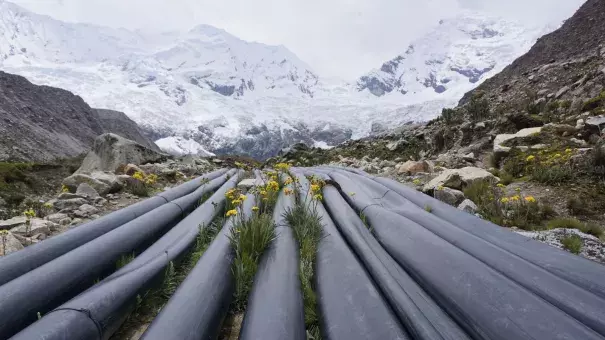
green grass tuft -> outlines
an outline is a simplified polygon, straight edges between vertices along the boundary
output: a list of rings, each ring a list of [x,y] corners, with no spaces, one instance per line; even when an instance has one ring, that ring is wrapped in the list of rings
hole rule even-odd
[[[574,235],[569,236],[562,239],[561,242],[564,248],[574,254],[579,254],[581,251],[583,244],[582,240],[579,236],[574,234]]]
[[[321,238],[323,228],[321,218],[315,210],[309,208],[302,204],[297,204],[294,208],[287,212],[286,218],[294,233],[294,235],[299,245],[300,259],[299,274],[302,290],[305,315],[305,322],[307,330],[308,339],[321,339],[319,328],[319,323],[317,301],[317,297],[313,287],[314,268],[318,245]]]
[[[121,255],[121,256],[116,263],[116,270],[118,270],[125,266],[129,263],[134,260],[135,256],[135,254],[133,253],[127,253],[129,254],[125,254]]]
[[[254,276],[256,272],[259,259],[265,250],[275,238],[275,226],[272,216],[268,214],[262,214],[254,216],[248,220],[237,219],[231,229],[229,237],[235,253],[235,257],[233,263],[233,269],[236,285],[232,310],[236,312],[241,312],[245,310],[248,296],[253,284]]]
[[[576,229],[582,231],[583,233],[590,234],[596,237],[600,237],[604,234],[604,230],[600,226],[590,223],[586,224],[576,219],[572,218],[558,218],[556,219],[550,220],[547,224],[548,229],[563,228],[572,229]]]

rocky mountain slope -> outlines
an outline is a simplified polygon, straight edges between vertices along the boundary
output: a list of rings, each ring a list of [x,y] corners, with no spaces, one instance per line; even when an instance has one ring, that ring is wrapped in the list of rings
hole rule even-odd
[[[157,149],[152,142],[145,138],[135,123],[120,112],[93,109],[80,98],[65,90],[46,86],[37,86],[20,76],[10,74],[0,71],[0,117],[3,121],[0,125],[0,160],[47,162],[62,158],[67,158],[77,156],[89,150],[97,136],[105,132],[112,132],[137,141],[149,147]]]
[[[358,167],[370,173],[394,178],[443,201],[495,223],[516,230],[522,234],[601,262],[605,263],[605,191],[602,184],[605,179],[605,56],[603,43],[605,36],[605,1],[589,0],[559,29],[539,40],[531,50],[502,71],[465,95],[456,108],[443,110],[441,116],[425,124],[407,125],[383,136],[348,142],[331,150],[313,149],[300,145],[285,151],[281,156],[271,161],[287,161],[298,165],[331,164]]]
[[[298,142],[314,145],[335,145],[349,139],[367,136],[410,121],[422,121],[435,117],[443,107],[454,105],[464,93],[523,53],[544,30],[524,27],[473,13],[465,13],[437,25],[434,31],[414,43],[416,53],[384,64],[383,70],[361,79],[358,85],[324,80],[285,47],[243,41],[222,30],[203,24],[187,32],[154,34],[63,22],[32,13],[6,1],[0,4],[0,64],[5,70],[26,76],[35,83],[61,87],[80,95],[93,106],[122,111],[140,125],[153,140],[169,139],[159,143],[176,153],[196,152],[201,149],[217,153],[250,155],[260,159],[274,155],[283,147]],[[378,98],[368,90],[371,82],[398,83],[402,84],[389,95]]]

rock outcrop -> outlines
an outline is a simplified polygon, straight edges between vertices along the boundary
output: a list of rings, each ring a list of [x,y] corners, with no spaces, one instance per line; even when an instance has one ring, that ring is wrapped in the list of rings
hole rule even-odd
[[[154,163],[167,159],[167,155],[158,152],[148,148],[136,142],[111,133],[107,133],[100,136],[95,139],[92,150],[88,153],[81,166],[76,173],[92,173],[96,171],[101,171],[114,172],[121,165]]]
[[[113,111],[92,109],[84,100],[68,91],[51,87],[34,85],[23,77],[0,71],[0,116],[3,120],[0,124],[0,160],[9,160],[49,162],[59,158],[67,158],[77,156],[90,150],[94,140],[97,136],[106,132],[113,132],[126,138],[133,139],[152,149],[157,149],[154,143],[144,137],[136,124],[122,113]]]

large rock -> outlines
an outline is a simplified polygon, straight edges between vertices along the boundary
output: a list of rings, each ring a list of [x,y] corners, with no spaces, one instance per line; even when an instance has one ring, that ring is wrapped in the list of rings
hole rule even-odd
[[[80,183],[76,191],[76,195],[84,197],[84,198],[93,199],[100,197],[99,193],[91,186],[87,183]]]
[[[510,152],[511,148],[503,145],[505,142],[519,138],[529,137],[534,134],[542,132],[542,127],[535,127],[533,128],[527,128],[519,130],[516,134],[501,134],[496,136],[494,140],[494,145],[493,149],[494,153],[501,154],[505,154]]]
[[[458,209],[462,210],[470,214],[474,214],[477,212],[478,208],[476,204],[471,200],[469,199],[465,199],[458,207]]]
[[[92,149],[87,155],[84,160],[81,167],[75,173],[91,173],[95,171],[103,171],[114,172],[120,165],[131,164],[143,164],[153,162],[159,162],[166,159],[167,155],[162,154],[135,142],[111,133],[107,133],[96,138]]]
[[[434,195],[435,198],[443,202],[453,206],[456,206],[462,202],[465,198],[464,193],[458,190],[453,189],[446,187],[438,189],[440,190],[435,190]]]
[[[11,233],[6,234],[0,235],[0,255],[7,255],[11,253],[15,252],[24,248],[20,241]]]
[[[118,191],[122,188],[122,185],[115,174],[106,172],[95,171],[89,174],[76,173],[64,179],[63,184],[72,192],[76,192],[78,188],[82,183],[86,183],[95,190],[98,194],[103,195]]]
[[[32,218],[30,221],[30,226],[28,227],[26,223],[20,225],[11,229],[10,232],[17,235],[21,235],[26,236],[38,234],[43,234],[46,236],[50,235],[51,231],[56,229],[58,225],[48,220],[41,219],[37,218]]]
[[[26,222],[26,217],[24,216],[19,216],[6,220],[0,221],[0,230],[3,230],[10,229]]]
[[[396,169],[399,174],[414,174],[422,172],[431,172],[431,167],[429,163],[425,161],[406,161],[405,163],[399,164],[395,166]]]
[[[88,203],[86,199],[80,198],[75,198],[71,199],[63,200],[58,200],[54,202],[54,207],[59,210],[70,209],[75,209],[83,205]]]
[[[85,218],[90,216],[99,212],[97,208],[93,206],[88,204],[85,204],[81,206],[76,210],[75,210],[73,214],[77,217]]]
[[[423,190],[427,192],[431,191],[441,186],[459,190],[477,181],[486,181],[495,184],[501,180],[484,169],[473,167],[466,167],[459,169],[446,169],[424,186]]]
[[[71,220],[71,218],[66,214],[60,213],[57,213],[46,216],[45,219],[47,220],[60,225],[66,225],[70,224]]]

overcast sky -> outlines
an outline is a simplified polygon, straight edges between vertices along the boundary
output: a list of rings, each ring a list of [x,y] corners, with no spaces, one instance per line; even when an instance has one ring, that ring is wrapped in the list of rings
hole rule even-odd
[[[33,11],[67,21],[95,23],[110,26],[159,31],[176,30],[186,30],[200,23],[208,24],[222,28],[243,39],[272,44],[284,44],[321,75],[353,79],[404,51],[409,42],[436,24],[439,19],[453,15],[462,9],[473,9],[534,25],[559,22],[569,17],[586,0],[11,0]]]

